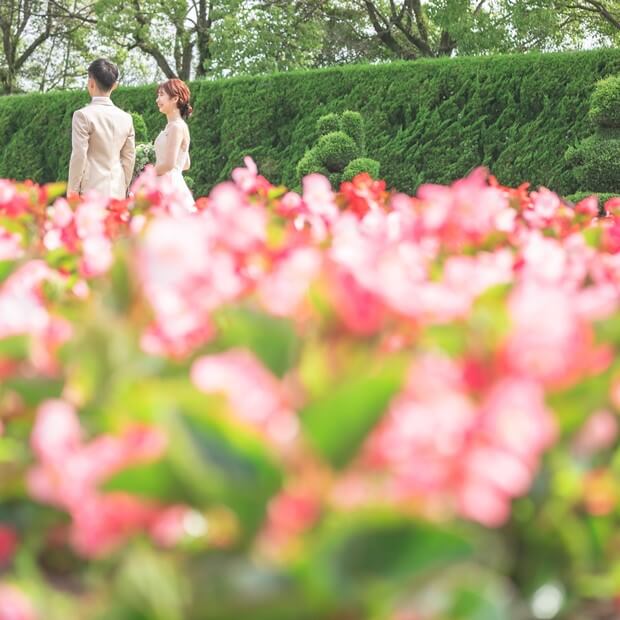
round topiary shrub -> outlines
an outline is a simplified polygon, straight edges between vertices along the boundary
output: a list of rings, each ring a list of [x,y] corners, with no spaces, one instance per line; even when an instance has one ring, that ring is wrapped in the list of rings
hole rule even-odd
[[[342,181],[351,181],[357,174],[365,173],[369,174],[372,178],[378,178],[379,174],[379,162],[369,158],[356,158],[349,163],[345,169],[342,176]]]
[[[317,123],[317,129],[320,136],[326,135],[332,132],[339,131],[341,126],[339,114],[331,113],[321,117]]]
[[[591,97],[589,117],[595,124],[595,133],[579,142],[576,146],[569,147],[565,154],[565,159],[573,168],[573,174],[585,194],[590,195],[594,193],[612,193],[620,192],[620,77],[610,77],[598,82]]]
[[[313,173],[320,173],[328,178],[333,187],[338,187],[343,180],[349,180],[361,172],[366,172],[376,179],[379,175],[379,162],[365,157],[365,131],[362,117],[358,112],[346,111],[341,114],[331,113],[321,117],[317,123],[318,141],[311,149],[307,150],[297,166],[297,173],[300,183],[304,176]]]
[[[581,187],[590,187],[602,192],[610,192],[616,189],[620,189],[620,139],[611,139],[602,137],[598,135],[593,135],[583,140],[575,151],[567,156],[569,161],[575,165],[573,172]]]
[[[350,111],[345,111],[341,117],[341,127],[344,132],[353,138],[361,154],[365,151],[365,133],[362,116],[358,113]]]
[[[342,181],[342,174],[337,172],[333,173],[329,173],[326,175],[332,187],[337,188],[339,187]]]
[[[327,134],[321,137],[316,146],[315,155],[330,172],[342,172],[349,162],[358,156],[358,149],[354,140],[348,135],[342,131],[338,131]]]
[[[299,162],[297,166],[297,174],[300,179],[312,173],[319,173],[325,176],[329,175],[329,170],[325,167],[319,158],[318,153],[313,150],[309,150]]]
[[[590,100],[589,118],[596,124],[602,127],[620,127],[620,76],[612,76],[598,82]]]

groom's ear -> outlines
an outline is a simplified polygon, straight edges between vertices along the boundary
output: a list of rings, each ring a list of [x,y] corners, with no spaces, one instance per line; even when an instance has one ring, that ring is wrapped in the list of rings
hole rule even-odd
[[[118,86],[118,82],[115,82],[112,86],[111,91],[110,89],[110,93],[114,91]]]

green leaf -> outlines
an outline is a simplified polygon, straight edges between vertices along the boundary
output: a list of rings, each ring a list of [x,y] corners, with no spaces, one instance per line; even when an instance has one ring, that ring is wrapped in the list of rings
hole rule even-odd
[[[464,353],[467,348],[467,332],[464,326],[452,323],[443,325],[431,325],[425,328],[422,343],[427,348],[438,348],[442,351],[451,356],[458,356]]]
[[[385,411],[390,401],[399,389],[403,380],[404,369],[399,359],[392,364],[386,365],[378,371],[365,373],[347,381],[333,391],[307,406],[301,413],[302,426],[310,441],[319,452],[336,467],[343,467],[354,455],[367,434]]]
[[[549,394],[546,399],[551,408],[556,412],[562,431],[570,433],[575,431],[592,412],[607,405],[609,386],[609,374],[605,373],[585,378],[577,385],[563,391]]]
[[[584,230],[582,234],[588,246],[595,248],[599,248],[600,246],[602,235],[602,227],[591,227]]]
[[[67,183],[63,182],[57,182],[53,183],[49,183],[45,185],[45,189],[47,194],[48,204],[54,201],[55,199],[65,195],[67,187]]]
[[[429,524],[411,520],[404,516],[391,513],[370,513],[351,519],[340,518],[325,525],[324,530],[319,533],[319,541],[312,544],[317,550],[307,569],[316,573],[317,586],[322,580],[328,588],[338,588],[341,592],[350,594],[363,589],[374,583],[400,581],[425,572],[442,568],[471,556],[473,549],[464,536],[454,531]]]
[[[58,248],[47,253],[45,257],[46,262],[50,267],[68,272],[71,272],[77,269],[78,259],[76,255],[69,252],[63,248]]]
[[[125,469],[115,475],[106,482],[104,488],[109,491],[121,491],[169,503],[182,502],[187,502],[191,500],[191,494],[185,491],[183,483],[166,458],[156,462]]]
[[[6,338],[0,340],[0,358],[21,359],[26,357],[28,353],[29,337],[25,335],[19,335]]]
[[[233,414],[228,410],[226,400],[220,397],[205,395],[188,382],[184,377],[154,380],[134,387],[128,385],[119,391],[104,413],[110,425],[115,426],[128,417],[157,425],[165,431],[168,439],[168,446],[163,462],[146,467],[129,470],[126,475],[114,479],[114,485],[124,485],[126,489],[140,491],[140,485],[144,483],[150,494],[182,498],[198,508],[206,508],[215,504],[228,506],[235,512],[244,534],[249,538],[261,524],[267,502],[281,485],[281,470],[273,455],[260,437],[237,422]]]
[[[218,312],[215,318],[218,328],[218,337],[215,343],[216,348],[226,349],[234,347],[243,347],[251,350],[275,375],[282,376],[295,363],[299,348],[299,340],[290,320],[273,317],[247,308],[234,308]]]
[[[2,260],[0,262],[0,283],[7,279],[17,266],[16,261]]]
[[[182,408],[168,420],[168,430],[171,442],[170,460],[179,476],[187,486],[195,501],[202,505],[217,503],[225,504],[235,512],[246,535],[250,538],[262,522],[266,503],[281,485],[281,473],[266,451],[255,441],[232,429],[228,431],[205,414]]]
[[[44,400],[51,398],[60,398],[64,385],[62,380],[48,378],[27,378],[15,377],[7,379],[3,383],[3,387],[13,390],[22,398],[26,406],[33,407],[38,405]]]

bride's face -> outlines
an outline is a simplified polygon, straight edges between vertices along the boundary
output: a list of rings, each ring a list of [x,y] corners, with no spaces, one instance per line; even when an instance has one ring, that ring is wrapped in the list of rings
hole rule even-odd
[[[160,112],[164,114],[168,114],[173,111],[177,106],[178,97],[171,98],[164,90],[159,90],[156,100],[156,103]]]

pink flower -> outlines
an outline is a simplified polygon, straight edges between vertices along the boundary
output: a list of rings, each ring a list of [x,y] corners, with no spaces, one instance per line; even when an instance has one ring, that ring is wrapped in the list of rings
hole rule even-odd
[[[274,529],[280,534],[297,535],[310,527],[316,520],[319,514],[319,503],[313,494],[299,490],[292,489],[282,491],[270,500],[268,508],[269,527]]]
[[[83,255],[81,265],[81,272],[84,277],[92,277],[100,275],[107,272],[113,263],[113,258],[112,245],[109,239],[103,236],[92,236],[83,240]]]
[[[259,280],[257,290],[258,296],[263,306],[272,314],[282,316],[289,316],[293,314],[300,304],[306,293],[312,281],[318,274],[321,264],[322,257],[320,252],[314,248],[308,247],[299,247],[291,250],[283,256],[276,259],[273,270]]]
[[[105,235],[105,221],[108,213],[107,206],[107,200],[97,194],[90,194],[85,197],[84,201],[79,204],[74,215],[77,233],[80,238],[84,239],[88,237],[100,237]],[[68,219],[68,215],[62,214],[61,219]]]
[[[120,545],[129,537],[147,528],[156,512],[155,508],[142,500],[124,493],[111,493],[106,495],[94,496],[89,496],[72,510],[73,522],[71,534],[71,542],[77,551],[87,557],[98,557],[108,554]]]
[[[248,203],[246,196],[239,188],[232,183],[228,182],[217,185],[210,194],[210,205],[206,212],[206,217],[212,217],[223,242],[233,250],[240,252],[248,252],[263,244],[266,238],[266,230],[267,218],[265,209],[261,206]]]
[[[191,371],[192,382],[201,390],[208,393],[222,393],[226,395],[234,413],[239,420],[258,429],[276,444],[287,444],[295,438],[298,432],[299,424],[294,412],[288,407],[284,390],[278,381],[250,352],[240,349],[234,349],[226,352],[201,357],[194,362]]]
[[[387,313],[386,309],[380,298],[367,289],[363,288],[356,280],[352,274],[334,265],[328,272],[328,282],[330,299],[337,314],[348,330],[360,334],[371,334],[376,332],[383,326]]]
[[[310,174],[302,180],[303,193],[302,195],[305,211],[303,215],[304,220],[310,224],[314,240],[318,242],[322,241],[326,238],[331,227],[338,217],[339,211],[335,201],[335,197],[329,182],[323,175],[317,174]]]
[[[300,215],[303,210],[303,202],[301,196],[295,192],[289,191],[282,198],[279,202],[276,208],[279,214],[286,217],[292,217]]]
[[[482,406],[482,433],[491,437],[494,444],[508,452],[519,457],[524,463],[533,468],[537,464],[539,455],[555,441],[557,434],[557,426],[544,401],[544,391],[538,383],[518,377],[507,377],[502,379],[491,388]],[[515,489],[515,495],[519,490]]]
[[[18,191],[16,184],[6,179],[0,179],[0,213],[4,213],[10,217],[17,217],[26,212],[28,208],[28,202],[26,194]]]
[[[0,338],[25,333],[43,333],[48,327],[52,319],[45,306],[41,292],[41,288],[44,281],[54,278],[55,274],[41,261],[32,260],[26,263],[13,272],[0,288]]]
[[[0,524],[0,567],[6,567],[11,561],[17,549],[19,541],[16,531],[10,526]]]
[[[617,417],[608,410],[602,409],[591,414],[573,439],[573,448],[578,455],[584,456],[588,456],[611,447],[617,439],[619,427]]]
[[[480,252],[474,256],[449,256],[444,262],[443,281],[448,288],[455,291],[466,291],[471,302],[488,289],[499,284],[510,284],[514,278],[514,255],[508,249],[500,249],[493,252]]]
[[[522,495],[529,489],[541,455],[555,441],[556,425],[544,402],[544,392],[538,384],[516,377],[505,377],[487,387],[481,385],[482,399],[478,404],[467,392],[465,368],[450,360],[434,356],[425,356],[412,366],[408,381],[400,396],[394,399],[387,414],[371,434],[365,445],[359,467],[383,476],[386,482],[385,493],[389,501],[418,502],[432,506],[442,505],[487,526],[499,526],[509,517],[511,499]]]
[[[244,290],[245,281],[239,272],[233,254],[217,247],[212,226],[208,220],[200,216],[189,216],[184,218],[161,217],[152,222],[146,232],[138,257],[138,269],[144,292],[154,311],[156,324],[143,336],[143,348],[152,353],[167,353],[182,356],[212,337],[213,330],[210,318],[211,312],[224,303],[232,300]]]
[[[49,400],[40,405],[30,441],[39,461],[28,473],[27,482],[30,494],[37,500],[65,509],[72,516],[71,537],[75,548],[86,555],[99,555],[113,548],[134,532],[149,527],[156,508],[137,498],[122,494],[103,494],[97,486],[113,474],[131,465],[153,461],[161,457],[166,447],[166,437],[157,429],[140,426],[131,427],[121,436],[100,435],[88,443],[83,443],[81,429],[74,408],[61,400]]]
[[[162,547],[173,547],[181,541],[186,535],[186,523],[193,513],[191,509],[186,506],[180,505],[174,505],[166,508],[157,513],[151,521],[150,526],[150,531],[151,537],[156,543]]]
[[[542,227],[550,223],[561,207],[561,202],[558,195],[543,187],[536,191],[531,193],[532,200],[530,208],[524,212],[525,220],[535,227]]]
[[[82,430],[74,407],[65,401],[58,399],[44,401],[39,407],[35,424],[30,437],[32,449],[40,460],[52,462],[57,462],[78,449],[82,442]]]
[[[502,230],[511,230],[514,223],[514,216],[510,213],[507,197],[499,188],[490,186],[487,182],[488,173],[483,168],[478,168],[467,177],[457,181],[450,187],[429,184],[420,186],[417,196],[422,203],[420,207],[421,223],[425,231],[438,234],[451,247],[456,248],[468,241],[477,241],[496,230],[499,223]]]
[[[505,496],[493,485],[482,483],[474,479],[468,481],[458,489],[457,499],[459,512],[465,517],[488,527],[499,527],[506,522],[510,514],[510,505]]]
[[[135,180],[130,189],[130,195],[134,196],[135,203],[140,204],[146,201],[150,213],[154,215],[166,215],[174,217],[182,217],[197,211],[196,206],[190,195],[178,191],[177,186],[169,173],[159,176],[155,173],[155,167],[149,164],[145,168],[141,175]]]
[[[19,258],[23,255],[22,242],[21,238],[18,234],[10,232],[0,226],[0,261],[11,260],[15,260]]]
[[[564,385],[573,382],[585,374],[597,372],[606,367],[611,360],[609,349],[594,346],[591,326],[577,314],[572,295],[557,287],[527,284],[517,288],[513,293],[509,301],[510,315],[514,325],[505,346],[504,355],[507,363],[515,372],[544,381],[547,385]]]
[[[39,617],[30,601],[22,591],[15,586],[4,583],[0,585],[0,620],[35,620]]]
[[[246,156],[244,159],[245,167],[246,168],[240,167],[233,169],[231,176],[236,185],[246,194],[254,193],[260,189],[267,190],[271,188],[271,184],[262,176],[258,175],[258,170],[256,165],[251,157]]]

